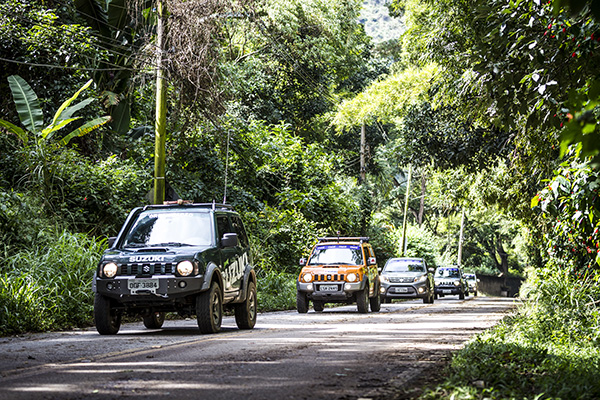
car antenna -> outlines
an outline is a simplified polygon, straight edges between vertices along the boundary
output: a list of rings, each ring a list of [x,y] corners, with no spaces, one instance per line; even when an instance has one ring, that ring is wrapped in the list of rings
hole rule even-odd
[[[226,155],[225,169],[224,180],[224,189],[223,204],[226,204],[227,188],[228,167],[229,151],[230,134],[230,130],[229,128],[227,134]]]

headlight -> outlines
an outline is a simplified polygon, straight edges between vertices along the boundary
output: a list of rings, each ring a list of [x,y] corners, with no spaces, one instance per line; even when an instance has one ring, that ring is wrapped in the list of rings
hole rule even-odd
[[[182,276],[187,276],[191,275],[194,269],[194,267],[193,263],[187,260],[185,260],[177,264],[177,272]]]
[[[353,273],[349,273],[346,278],[348,282],[354,282],[358,280],[358,278],[357,274]]]
[[[312,274],[310,273],[306,273],[302,275],[302,280],[306,283],[312,282],[313,278]]]
[[[389,282],[389,280],[386,276],[382,275],[380,275],[380,281],[383,282],[387,282],[385,283]]]
[[[111,262],[106,264],[102,267],[102,272],[104,277],[110,278],[114,277],[117,273],[118,267],[115,263]]]
[[[423,276],[417,277],[415,278],[415,282],[422,282],[427,280],[427,275],[421,275]]]
[[[460,281],[455,281],[453,282],[455,286],[460,286]]]

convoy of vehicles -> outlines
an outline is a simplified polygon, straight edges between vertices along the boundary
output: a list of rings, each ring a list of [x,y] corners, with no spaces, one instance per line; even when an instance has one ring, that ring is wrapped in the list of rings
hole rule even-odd
[[[423,298],[423,303],[430,304],[434,303],[434,292],[435,284],[433,274],[435,269],[428,267],[424,259],[420,258],[390,258],[387,261],[380,274],[381,290],[380,288],[382,303],[391,303],[392,299],[413,298]]]
[[[131,211],[117,237],[109,240],[109,247],[101,258],[93,280],[95,325],[100,335],[116,334],[120,328],[122,316],[140,316],[147,328],[158,329],[163,325],[166,312],[175,312],[182,316],[196,316],[199,329],[202,333],[215,333],[220,331],[224,307],[233,309],[237,326],[241,329],[252,329],[256,323],[257,311],[257,280],[254,269],[249,241],[240,216],[230,206],[222,204],[195,204],[180,201],[162,205],[155,205],[137,208]]]
[[[241,329],[253,329],[257,316],[257,278],[254,270],[249,240],[240,217],[229,205],[210,203],[197,204],[179,200],[161,205],[150,205],[132,210],[117,236],[109,239],[109,247],[102,256],[93,278],[94,304],[94,318],[98,332],[104,335],[117,334],[124,316],[139,316],[148,329],[160,329],[165,321],[165,312],[175,312],[184,317],[195,315],[199,329],[203,334],[220,332],[224,309],[233,309],[237,326]],[[432,304],[435,298],[456,294],[463,300],[471,291],[476,297],[478,280],[475,274],[464,274],[459,266],[443,266],[436,269],[428,265],[424,259],[411,257],[390,258],[379,272],[375,253],[367,237],[338,237],[321,237],[312,249],[308,258],[300,260],[301,271],[296,282],[297,291],[296,304],[298,313],[307,313],[311,302],[315,311],[322,312],[327,303],[356,304],[358,312],[379,311],[382,303],[389,303],[394,299],[421,298],[425,304]]]
[[[313,248],[308,259],[300,259],[300,265],[302,269],[297,280],[297,312],[306,313],[309,309],[309,303],[312,302],[315,311],[322,311],[326,303],[342,303],[349,304],[356,303],[358,312],[367,313],[370,307],[371,311],[376,312],[380,310],[380,283],[377,263],[374,251],[367,237],[322,237]]]

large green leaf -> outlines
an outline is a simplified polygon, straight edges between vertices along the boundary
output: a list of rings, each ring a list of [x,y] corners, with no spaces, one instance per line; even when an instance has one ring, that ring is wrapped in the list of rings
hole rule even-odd
[[[78,111],[84,108],[96,99],[92,97],[90,97],[72,106],[70,106],[64,109],[59,118],[59,121],[65,119],[67,119],[72,118],[73,114],[74,114]]]
[[[79,128],[65,136],[60,142],[63,146],[67,144],[75,137],[81,137],[103,125],[107,123],[111,120],[111,116],[103,116],[105,117],[100,117],[88,122]]]
[[[110,0],[108,3],[108,22],[111,27],[116,31],[122,31],[127,25],[130,19],[128,13],[127,4],[127,0]]]
[[[81,16],[87,21],[88,25],[101,34],[105,38],[109,40],[111,37],[111,31],[108,22],[108,18],[106,13],[100,2],[96,0],[74,0],[74,5]]]
[[[27,144],[28,138],[27,133],[21,128],[7,121],[0,119],[0,126],[2,126],[9,130],[9,132],[13,133],[19,137],[24,144]]]
[[[61,129],[70,123],[80,118],[81,117],[75,117],[77,118],[72,118],[61,120],[58,123],[50,125],[43,130],[42,131],[42,138],[49,140],[52,138],[55,132]]]
[[[9,83],[20,120],[23,125],[28,130],[33,133],[37,133],[42,129],[43,123],[43,113],[39,105],[38,97],[26,81],[18,75],[12,75],[8,77]]]
[[[52,122],[45,130],[46,132],[46,129],[51,129],[51,127],[55,125],[58,121],[62,120],[61,115],[64,110],[78,97],[80,93],[88,87],[90,86],[93,81],[91,78],[86,84],[85,84],[69,99],[64,102],[63,103],[56,112]]]

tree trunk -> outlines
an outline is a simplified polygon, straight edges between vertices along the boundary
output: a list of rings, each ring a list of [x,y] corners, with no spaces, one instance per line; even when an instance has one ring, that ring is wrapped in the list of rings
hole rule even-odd
[[[419,227],[421,227],[423,222],[424,212],[425,199],[426,191],[426,178],[425,174],[421,174],[421,194],[419,210],[417,218],[417,222]]]

